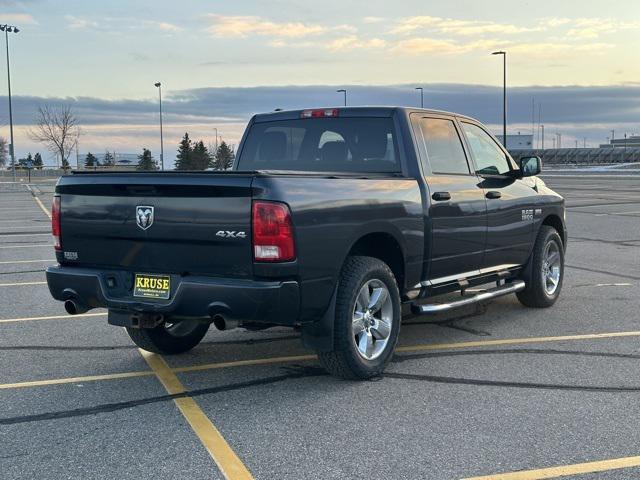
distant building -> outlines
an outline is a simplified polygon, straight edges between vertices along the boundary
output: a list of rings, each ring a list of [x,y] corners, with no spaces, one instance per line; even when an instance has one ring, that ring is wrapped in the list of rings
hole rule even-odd
[[[613,139],[607,144],[601,144],[599,148],[640,148],[640,136],[634,135],[626,137]]]
[[[507,139],[506,148],[509,150],[533,149],[533,134],[522,134],[518,133],[517,135],[511,135],[507,134]],[[499,141],[504,144],[502,135],[496,135]]]
[[[116,166],[133,166],[137,165],[139,160],[138,157],[139,154],[130,153],[126,153],[110,152],[114,157]],[[105,158],[105,153],[93,153],[100,165],[104,164]],[[81,166],[83,165],[86,158],[87,153],[81,153],[79,156]]]

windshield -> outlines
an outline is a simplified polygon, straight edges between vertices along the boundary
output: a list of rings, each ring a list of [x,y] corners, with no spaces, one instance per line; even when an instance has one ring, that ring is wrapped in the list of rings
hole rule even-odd
[[[399,172],[400,168],[396,152],[396,141],[392,118],[313,118],[307,119],[286,120],[252,124],[237,163],[237,170],[285,170],[335,172]]]

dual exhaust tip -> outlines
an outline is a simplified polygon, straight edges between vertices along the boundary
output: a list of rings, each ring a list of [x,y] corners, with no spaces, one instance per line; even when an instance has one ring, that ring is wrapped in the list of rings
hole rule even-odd
[[[239,326],[239,322],[235,320],[231,320],[219,314],[217,314],[212,317],[212,322],[218,330],[223,331],[231,330]],[[64,302],[64,308],[69,315],[76,315],[85,313],[89,310],[87,306],[74,299],[69,299]]]

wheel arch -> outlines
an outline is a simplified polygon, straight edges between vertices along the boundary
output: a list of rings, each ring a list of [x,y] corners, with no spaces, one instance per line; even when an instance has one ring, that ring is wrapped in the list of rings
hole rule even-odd
[[[558,214],[553,213],[546,216],[542,222],[540,226],[544,225],[549,226],[555,229],[558,233],[563,243],[563,246],[566,250],[566,229],[564,223]]]
[[[401,292],[405,287],[405,255],[402,247],[400,243],[392,234],[382,231],[365,233],[353,242],[345,258],[354,255],[370,256],[378,259],[386,263],[392,271],[395,277]]]

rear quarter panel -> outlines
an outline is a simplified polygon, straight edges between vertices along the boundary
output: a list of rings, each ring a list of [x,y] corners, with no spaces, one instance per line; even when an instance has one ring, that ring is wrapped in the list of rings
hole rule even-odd
[[[301,290],[301,322],[316,320],[324,313],[329,303],[342,265],[349,251],[356,241],[369,233],[382,232],[393,236],[401,247],[405,262],[405,285],[413,285],[419,281],[422,269],[424,242],[424,231],[422,197],[417,180],[404,178],[341,178],[285,176],[256,177],[253,184],[254,198],[284,202],[290,207],[296,236],[297,267],[294,271],[300,282]]]

